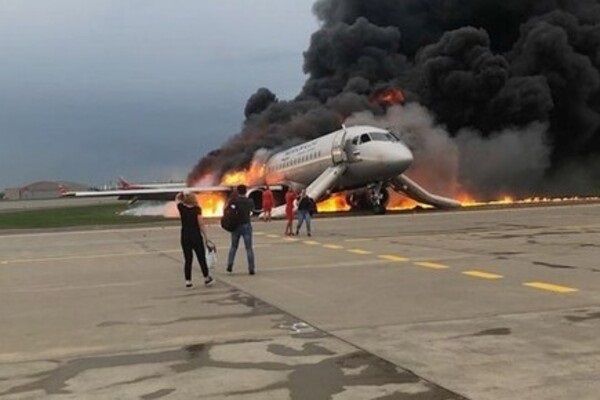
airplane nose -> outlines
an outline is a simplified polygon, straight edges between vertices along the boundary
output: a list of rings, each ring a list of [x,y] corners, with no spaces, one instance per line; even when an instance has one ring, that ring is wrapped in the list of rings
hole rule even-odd
[[[392,159],[394,164],[399,170],[404,171],[409,168],[413,161],[413,155],[411,151],[407,146],[402,143],[395,143],[392,150],[393,152]]]

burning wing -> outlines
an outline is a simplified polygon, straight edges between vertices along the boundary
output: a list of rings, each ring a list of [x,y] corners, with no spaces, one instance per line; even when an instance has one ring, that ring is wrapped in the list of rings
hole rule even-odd
[[[191,187],[181,186],[183,187],[163,188],[130,189],[99,191],[84,191],[78,192],[70,191],[62,193],[62,197],[116,197],[120,200],[128,200],[132,202],[143,200],[174,201],[176,195],[181,192],[208,193],[225,193],[229,194],[233,188],[226,186],[217,186]]]
[[[192,187],[182,186],[180,187],[152,188],[140,189],[128,189],[101,191],[84,191],[80,192],[66,191],[61,192],[63,197],[86,197],[90,198],[97,197],[116,197],[120,200],[127,200],[132,204],[138,201],[173,201],[178,193],[183,192],[191,192],[196,193],[201,206],[206,208],[222,210],[225,203],[234,188],[231,186],[210,186]],[[262,194],[264,187],[260,186],[248,187],[247,195],[254,201],[256,213],[262,211]],[[281,193],[283,193],[283,187],[278,185],[269,187],[274,191],[276,204],[280,204],[284,201]]]

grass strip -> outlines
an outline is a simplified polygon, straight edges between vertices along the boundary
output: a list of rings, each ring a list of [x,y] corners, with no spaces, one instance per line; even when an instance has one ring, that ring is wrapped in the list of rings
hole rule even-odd
[[[141,217],[135,216],[124,216],[119,214],[126,209],[128,205],[114,204],[104,205],[76,206],[72,207],[26,210],[0,213],[0,229],[33,229],[58,228],[84,226],[123,225],[145,223],[163,221],[168,221],[165,217],[145,216]]]

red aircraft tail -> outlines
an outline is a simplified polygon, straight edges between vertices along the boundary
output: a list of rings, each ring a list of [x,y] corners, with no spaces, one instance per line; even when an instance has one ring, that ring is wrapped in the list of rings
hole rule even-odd
[[[59,191],[59,193],[64,196],[65,195],[69,192],[69,190],[65,185],[61,184],[58,185]]]
[[[125,190],[134,189],[137,187],[133,185],[132,185],[121,176],[119,178],[119,188]]]

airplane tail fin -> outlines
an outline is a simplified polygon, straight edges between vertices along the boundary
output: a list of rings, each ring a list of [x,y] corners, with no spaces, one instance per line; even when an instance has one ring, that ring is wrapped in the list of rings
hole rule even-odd
[[[60,195],[63,196],[65,196],[69,194],[69,190],[68,187],[62,184],[59,184],[58,186]]]
[[[392,186],[394,190],[402,192],[412,199],[422,203],[431,205],[437,208],[444,209],[453,209],[461,207],[461,203],[453,199],[433,194],[429,192],[412,180],[403,174],[391,180]]]
[[[126,190],[127,189],[132,189],[133,187],[132,185],[121,176],[119,178],[119,188],[122,189]]]

